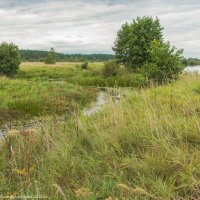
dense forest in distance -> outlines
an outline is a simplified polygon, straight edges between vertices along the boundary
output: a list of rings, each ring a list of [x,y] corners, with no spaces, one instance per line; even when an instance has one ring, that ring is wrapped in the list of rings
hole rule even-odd
[[[106,61],[111,60],[115,58],[115,56],[111,54],[84,54],[72,54],[56,53],[57,61],[60,62],[72,62],[95,61]],[[21,57],[22,61],[35,62],[44,62],[49,52],[50,51],[31,50],[20,50]],[[200,59],[196,58],[184,58],[183,60],[183,64],[186,66],[195,66],[200,65]]]
[[[200,59],[196,58],[187,58],[189,59],[184,58],[183,60],[183,64],[186,66],[196,66],[200,65]]]
[[[75,62],[92,61],[105,61],[114,59],[114,55],[108,54],[90,54],[86,55],[80,54],[72,54],[56,53],[57,61],[60,62]],[[49,52],[49,51],[30,50],[20,50],[21,57],[22,61],[37,62],[44,62]]]

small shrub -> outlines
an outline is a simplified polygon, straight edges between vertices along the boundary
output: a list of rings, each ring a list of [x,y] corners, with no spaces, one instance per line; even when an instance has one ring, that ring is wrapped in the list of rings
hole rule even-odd
[[[118,75],[120,69],[120,65],[115,61],[109,61],[104,64],[103,75],[105,77],[115,76]]]
[[[39,61],[40,62],[45,62],[45,59],[44,58],[40,58]]]
[[[81,69],[87,69],[88,67],[88,62],[85,62],[81,64]]]

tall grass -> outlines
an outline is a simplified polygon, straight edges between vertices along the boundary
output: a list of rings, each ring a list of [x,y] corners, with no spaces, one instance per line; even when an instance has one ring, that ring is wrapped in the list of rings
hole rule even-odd
[[[199,124],[200,110],[200,81],[199,76],[187,76],[182,77],[180,81],[164,86],[137,91],[132,91],[119,103],[111,101],[100,113],[88,118],[78,114],[74,114],[73,118],[64,124],[60,124],[54,119],[49,118],[44,121],[41,130],[35,131],[19,132],[11,131],[1,148],[0,155],[0,193],[16,195],[44,195],[51,199],[105,199],[109,200],[116,199],[152,199],[165,200],[200,199],[200,128]]]

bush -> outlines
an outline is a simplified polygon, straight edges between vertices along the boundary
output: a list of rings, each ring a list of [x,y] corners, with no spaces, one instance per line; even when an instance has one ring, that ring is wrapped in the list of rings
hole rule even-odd
[[[169,42],[165,43],[161,43],[155,40],[151,43],[151,46],[149,52],[150,58],[150,62],[145,64],[141,69],[142,74],[146,76],[149,80],[152,80],[157,83],[160,84],[172,81],[172,80],[177,79],[178,75],[182,72],[184,68],[182,62],[182,50],[178,50],[174,47],[171,48]]]
[[[3,75],[9,76],[13,76],[18,73],[17,72],[19,68],[20,62],[20,54],[18,48],[15,44],[11,43],[9,44],[5,42],[3,42],[0,46],[0,74]]]
[[[85,62],[81,64],[81,69],[87,69],[88,67],[88,62]]]
[[[40,58],[39,61],[40,62],[45,62],[45,59],[44,58]]]
[[[120,65],[115,61],[109,61],[104,64],[103,75],[105,77],[115,76],[118,75],[120,69]]]

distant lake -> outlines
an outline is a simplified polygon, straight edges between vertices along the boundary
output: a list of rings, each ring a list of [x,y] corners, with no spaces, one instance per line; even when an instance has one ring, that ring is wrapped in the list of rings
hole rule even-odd
[[[191,73],[195,72],[200,73],[200,66],[189,66],[187,67],[186,67],[184,71],[187,72],[191,72]]]

